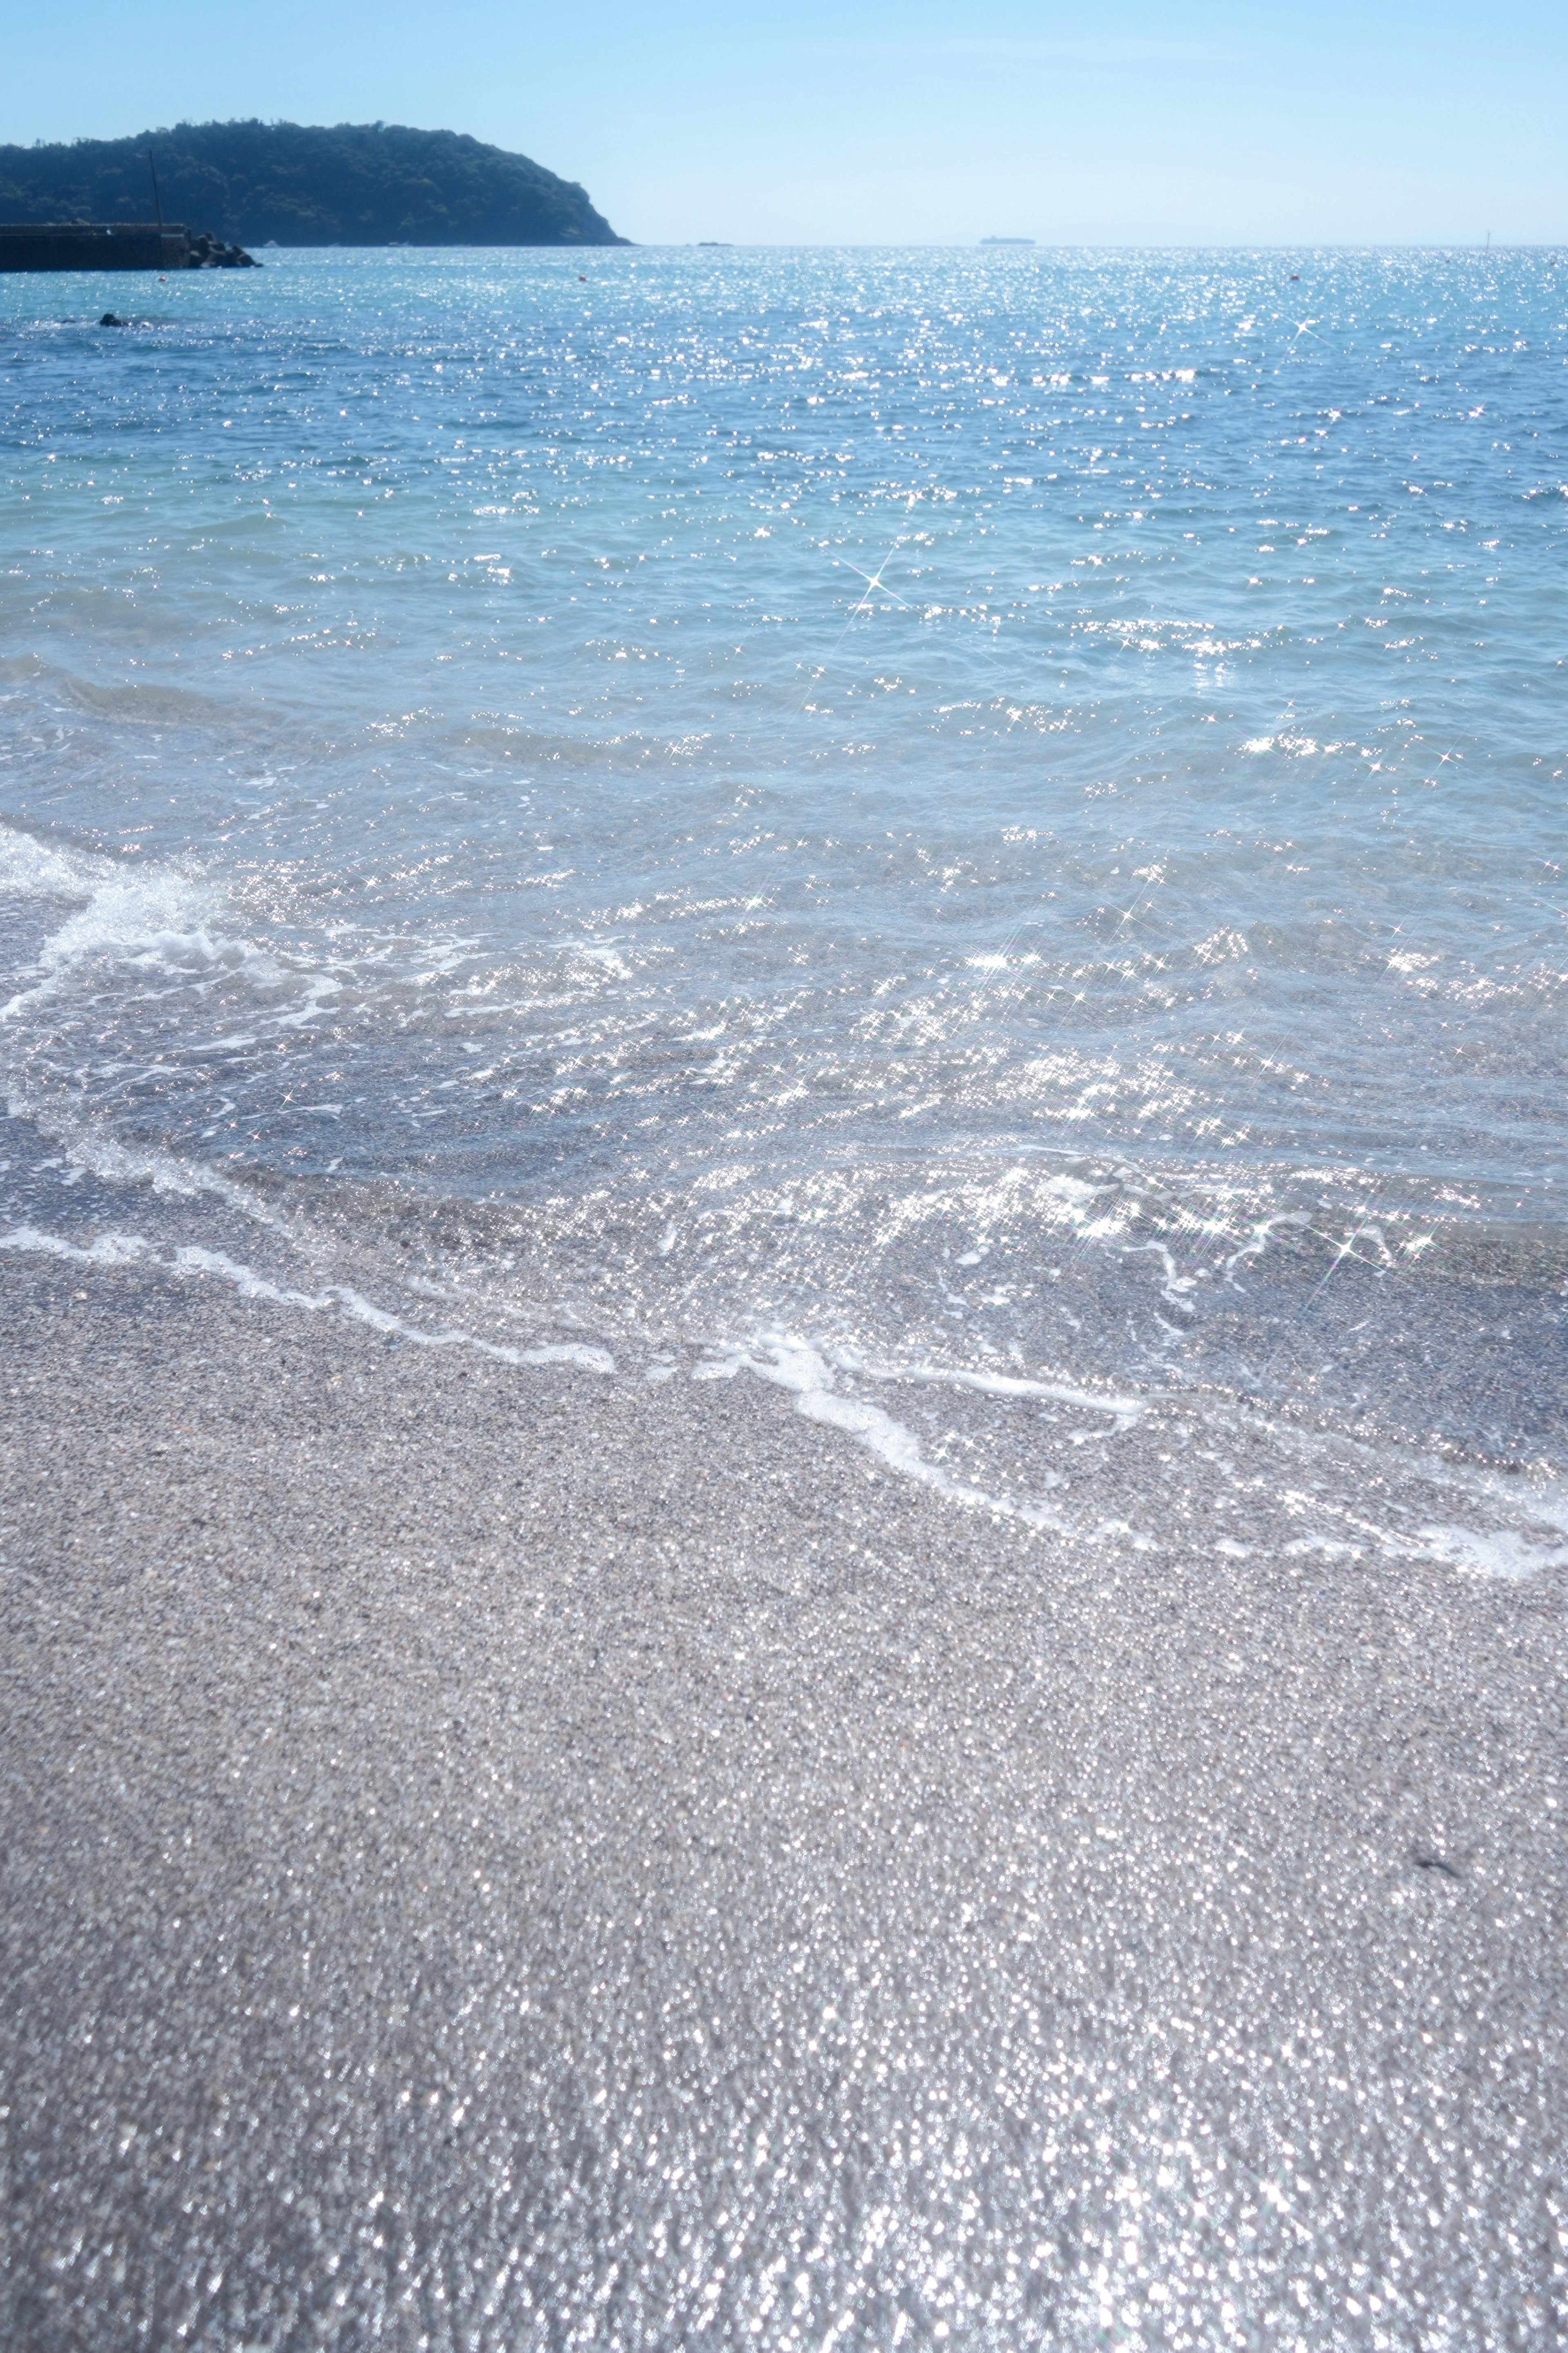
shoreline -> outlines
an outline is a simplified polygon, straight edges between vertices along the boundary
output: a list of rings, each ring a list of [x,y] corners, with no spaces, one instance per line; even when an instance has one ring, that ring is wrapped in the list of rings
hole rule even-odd
[[[1167,1514],[1152,1549],[1069,1541],[922,1489],[751,1374],[648,1385],[561,1364],[511,1367],[165,1273],[0,1256],[5,1646],[5,2156],[14,2227],[0,2308],[16,2345],[190,2345],[671,2346],[689,2340],[995,2345],[1236,2341],[1286,2318],[1308,2343],[1563,2342],[1562,2197],[1549,2158],[1564,2108],[1564,1567],[1484,1579],[1436,1560],[1287,1555],[1266,1512],[1233,1538]],[[1105,1504],[1151,1498],[1191,1404],[1163,1399],[1101,1456]],[[1241,1419],[1226,1440],[1244,1474],[1269,1461]]]

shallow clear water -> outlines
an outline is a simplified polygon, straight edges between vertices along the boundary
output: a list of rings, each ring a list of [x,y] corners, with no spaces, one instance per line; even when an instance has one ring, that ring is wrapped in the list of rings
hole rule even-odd
[[[47,1269],[0,1295],[18,1441],[4,1550],[8,1619],[16,2293],[37,2341],[268,2344],[1240,2345],[1534,2346],[1553,2311],[1557,1752],[1550,1735],[1568,1520],[1564,1457],[1564,704],[1568,293],[1542,257],[630,253],[268,256],[266,270],[171,280],[0,280],[5,444],[0,624],[0,1264]]]
[[[420,1226],[423,1281],[483,1291],[490,1313],[658,1354],[789,1342],[854,1364],[1163,1383],[1210,1377],[1365,1416],[1394,1375],[1329,1369],[1290,1338],[1330,1273],[1353,1266],[1436,1331],[1434,1269],[1486,1264],[1555,1300],[1564,1170],[1564,656],[1568,649],[1568,278],[1545,255],[640,252],[277,255],[241,278],[6,280],[0,884],[12,1220],[95,1232],[129,1214],[89,1189],[158,1173],[163,1198],[228,1180],[374,1270]],[[1422,1380],[1453,1393],[1436,1422],[1499,1446],[1521,1442],[1509,1409],[1475,1417],[1459,1343]],[[1501,1389],[1551,1391],[1562,1324],[1552,1310]]]

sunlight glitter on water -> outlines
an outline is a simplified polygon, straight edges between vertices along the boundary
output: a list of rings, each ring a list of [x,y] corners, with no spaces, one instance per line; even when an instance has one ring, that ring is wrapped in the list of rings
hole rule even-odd
[[[1139,1205],[1074,1238],[1111,1247],[1124,1279],[1083,1348],[1114,1377],[1195,1307],[1205,1235],[1256,1255],[1255,1235],[1316,1229],[1331,1255],[1372,1223],[1391,1262],[1452,1228],[1550,1229],[1563,1176],[1561,656],[1560,298],[1530,257],[1319,255],[1294,285],[1280,256],[1012,254],[596,255],[587,283],[552,255],[283,256],[237,286],[159,288],[157,311],[113,346],[34,284],[6,290],[16,343],[0,800],[0,888],[15,934],[0,1046],[14,1102],[37,1119],[241,1173],[352,1181],[374,1241],[376,1188],[529,1215],[561,1298],[653,1312],[626,1263],[668,1230],[659,1314],[701,1342],[765,1327],[972,1365],[1048,1346],[1014,1299],[973,1314],[944,1275],[1002,1214],[1013,1250],[1048,1251],[1065,1181]],[[1159,1260],[1121,1255],[1156,1199]]]

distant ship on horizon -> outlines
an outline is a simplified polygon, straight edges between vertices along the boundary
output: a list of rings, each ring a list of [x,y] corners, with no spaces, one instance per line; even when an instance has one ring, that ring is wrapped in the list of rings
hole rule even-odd
[[[978,240],[983,247],[1008,246],[1031,247],[1037,242],[1033,237],[1022,236],[988,236]]]

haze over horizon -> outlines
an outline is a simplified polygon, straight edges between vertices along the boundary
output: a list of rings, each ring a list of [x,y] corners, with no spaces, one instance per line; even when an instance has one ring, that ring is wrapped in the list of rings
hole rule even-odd
[[[638,242],[963,243],[1001,234],[1072,244],[1568,243],[1568,162],[1556,117],[1568,65],[1568,17],[1534,0],[1492,11],[1480,36],[1471,9],[1401,0],[1375,16],[1334,0],[1306,19],[1263,21],[1235,0],[1205,0],[1180,14],[1134,0],[1105,32],[1068,7],[999,0],[976,17],[929,0],[869,0],[847,28],[841,10],[806,0],[786,23],[737,26],[711,0],[685,0],[654,22],[626,0],[605,0],[569,18],[488,0],[450,0],[438,47],[414,0],[323,8],[279,0],[260,37],[195,43],[172,0],[153,0],[134,14],[89,0],[75,12],[23,20],[7,39],[12,69],[0,100],[0,142],[122,136],[150,126],[241,116],[322,123],[381,120],[467,132],[580,182],[619,232]]]

